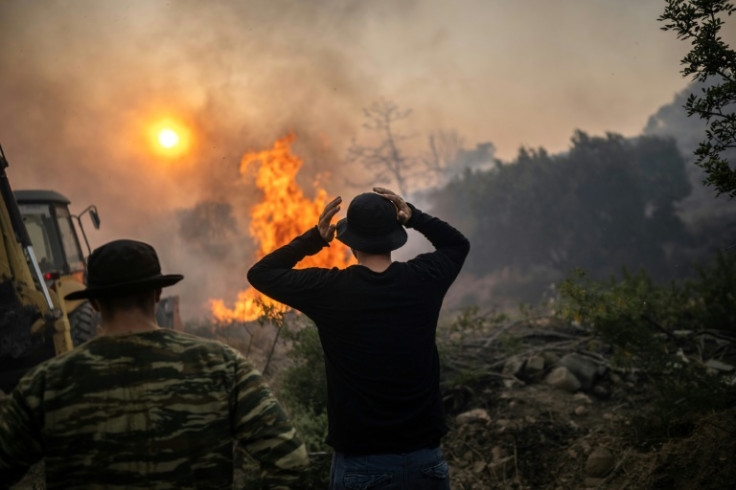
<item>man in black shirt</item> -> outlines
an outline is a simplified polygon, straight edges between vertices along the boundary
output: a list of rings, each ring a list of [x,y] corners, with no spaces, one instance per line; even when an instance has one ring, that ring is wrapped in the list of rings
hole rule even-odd
[[[459,272],[469,251],[469,242],[461,233],[445,222],[420,211],[389,190],[376,187],[373,193],[360,194],[350,204],[346,217],[335,224],[330,223],[340,209],[340,196],[327,204],[317,226],[261,259],[247,273],[251,285],[268,296],[306,314],[317,326],[325,356],[328,396],[328,443],[335,448],[330,488],[339,489],[352,484],[381,488],[449,489],[448,469],[439,449],[440,438],[446,433],[439,387],[439,362],[435,339],[437,321],[444,296]],[[316,254],[336,236],[353,250],[359,264],[343,269],[312,268],[297,270],[293,267],[304,257]],[[419,255],[406,262],[391,262],[391,252],[404,244],[408,238],[404,226],[421,232],[435,246],[435,251]]]

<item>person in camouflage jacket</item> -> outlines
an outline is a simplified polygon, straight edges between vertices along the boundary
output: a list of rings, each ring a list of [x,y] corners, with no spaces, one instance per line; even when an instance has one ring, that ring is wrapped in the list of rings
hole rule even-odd
[[[25,375],[0,408],[0,489],[17,482],[32,464],[44,457],[47,489],[104,488],[188,488],[219,489],[232,488],[234,451],[236,442],[260,463],[263,481],[268,488],[292,488],[309,463],[306,449],[258,371],[237,351],[221,343],[158,327],[155,322],[155,303],[160,297],[162,288],[182,280],[182,275],[162,275],[154,248],[144,243],[130,240],[117,240],[94,250],[89,259],[87,289],[67,295],[67,299],[88,298],[102,315],[103,333],[70,352],[47,361]]]

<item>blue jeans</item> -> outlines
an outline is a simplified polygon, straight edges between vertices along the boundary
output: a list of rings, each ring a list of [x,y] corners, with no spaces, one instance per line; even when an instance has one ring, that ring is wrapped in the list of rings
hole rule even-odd
[[[450,490],[448,464],[444,461],[440,448],[422,449],[408,453],[351,456],[337,452],[333,455],[330,479],[330,490],[366,490],[370,489],[391,490]]]

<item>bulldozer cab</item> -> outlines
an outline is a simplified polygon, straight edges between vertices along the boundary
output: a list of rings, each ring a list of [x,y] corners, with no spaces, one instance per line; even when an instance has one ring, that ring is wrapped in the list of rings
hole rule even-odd
[[[69,210],[70,200],[58,192],[50,190],[19,190],[14,192],[20,213],[33,245],[40,269],[49,288],[53,289],[61,298],[70,293],[84,288],[85,278],[85,256],[79,239],[80,233],[84,241],[89,254],[89,246],[81,220],[83,214],[88,214],[95,228],[99,228],[100,221],[95,206],[89,206],[79,215],[72,215]],[[77,346],[95,335],[98,322],[97,314],[86,300],[64,301],[64,306],[70,322],[72,342]]]
[[[61,275],[72,275],[83,283],[85,269],[83,252],[76,234],[68,206],[70,201],[58,192],[52,191],[15,191],[16,199],[27,230],[32,241],[41,270],[48,280],[56,274]]]

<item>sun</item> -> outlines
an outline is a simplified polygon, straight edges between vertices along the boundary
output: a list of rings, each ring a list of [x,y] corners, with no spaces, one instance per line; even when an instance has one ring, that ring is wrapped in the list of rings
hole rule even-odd
[[[165,128],[160,130],[158,134],[158,140],[160,145],[165,148],[172,148],[179,144],[180,139],[178,134],[173,129],[169,128]]]
[[[173,117],[162,117],[159,119],[153,120],[148,127],[148,135],[150,148],[153,153],[158,156],[167,159],[178,159],[185,156],[190,152],[193,141],[192,131],[188,124],[177,118]]]

